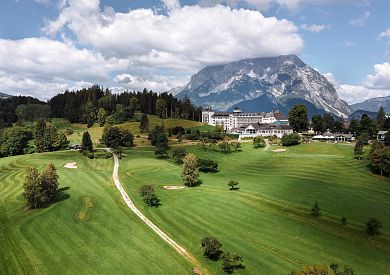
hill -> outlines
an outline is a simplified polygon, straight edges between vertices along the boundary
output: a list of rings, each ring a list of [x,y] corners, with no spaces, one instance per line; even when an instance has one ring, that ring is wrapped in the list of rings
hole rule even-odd
[[[206,67],[191,77],[189,83],[177,94],[177,98],[183,98],[187,95],[196,105],[209,106],[217,110],[228,110],[233,108],[237,105],[248,112],[269,111],[273,108],[287,111],[298,101],[309,106],[313,113],[330,112],[338,116],[347,116],[352,112],[347,103],[339,99],[336,91],[331,83],[322,75],[294,55],[287,55],[271,58],[246,59],[223,65]]]
[[[0,92],[0,99],[5,98],[7,98],[12,97],[10,95],[3,93]]]
[[[385,111],[385,112],[390,113],[390,96],[386,96],[388,97],[380,97],[368,99],[363,102],[350,105],[354,110],[364,110],[372,112],[377,112],[382,105]]]
[[[357,119],[355,120],[360,120],[363,114],[367,114],[372,120],[375,120],[377,115],[377,112],[373,112],[362,110],[358,110],[354,112],[348,117],[348,120]]]

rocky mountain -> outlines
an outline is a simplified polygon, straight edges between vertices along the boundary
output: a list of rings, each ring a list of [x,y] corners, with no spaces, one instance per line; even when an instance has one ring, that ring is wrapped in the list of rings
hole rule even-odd
[[[380,97],[368,99],[363,102],[351,105],[350,106],[355,110],[364,110],[372,112],[377,112],[382,105],[385,111],[385,112],[390,113],[390,96],[386,96],[388,97]]]
[[[189,83],[182,88],[177,97],[182,98],[187,95],[196,105],[205,106],[210,106],[214,109],[222,111],[229,110],[237,106],[246,111],[254,112],[261,111],[269,111],[276,109],[287,111],[295,104],[302,103],[308,106],[311,115],[315,113],[330,112],[338,116],[346,117],[351,113],[351,109],[345,101],[340,100],[332,84],[322,75],[294,55],[286,55],[270,58],[246,59],[224,65],[210,66],[203,69],[191,77]]]
[[[0,100],[2,98],[6,98],[11,97],[11,96],[0,92]]]
[[[377,112],[373,112],[362,110],[357,110],[350,115],[349,115],[348,119],[349,121],[353,119],[360,120],[363,114],[367,114],[372,120],[375,120],[377,115]]]

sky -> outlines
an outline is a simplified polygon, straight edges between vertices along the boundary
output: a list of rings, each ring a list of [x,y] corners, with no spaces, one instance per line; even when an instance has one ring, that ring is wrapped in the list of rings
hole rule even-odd
[[[0,0],[0,92],[15,95],[29,95],[46,100],[58,93],[99,84],[118,92],[125,90],[141,90],[145,88],[158,92],[163,92],[187,84],[191,75],[208,65],[224,64],[246,58],[269,57],[285,54],[296,54],[305,62],[327,77],[335,87],[341,99],[353,104],[369,98],[390,95],[390,8],[390,1],[384,0],[166,0]]]

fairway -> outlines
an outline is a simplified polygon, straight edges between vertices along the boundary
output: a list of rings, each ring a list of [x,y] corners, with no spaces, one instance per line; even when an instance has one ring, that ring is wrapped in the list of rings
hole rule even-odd
[[[79,152],[59,152],[4,158],[0,160],[0,274],[148,274],[190,274],[192,267],[170,247],[164,243],[132,213],[125,206],[113,184],[112,178],[113,160],[90,160],[80,156]],[[41,169],[51,161],[58,167],[60,187],[65,188],[63,200],[52,205],[46,209],[32,210],[25,209],[25,202],[22,196],[22,189],[25,173],[25,168],[29,165],[36,165]],[[64,164],[77,161],[78,169],[65,169]]]
[[[243,145],[243,151],[226,155],[218,152],[204,151],[197,147],[187,148],[198,156],[217,160],[220,165],[220,172],[213,174],[201,173],[202,185],[198,187],[179,190],[165,190],[164,185],[181,185],[181,167],[169,159],[161,160],[155,158],[152,148],[135,148],[125,152],[128,156],[122,159],[119,175],[129,194],[144,213],[161,228],[166,231],[198,258],[214,274],[222,274],[222,269],[219,264],[203,258],[199,246],[199,241],[203,236],[213,235],[221,241],[225,250],[235,252],[244,257],[245,270],[239,270],[239,274],[287,274],[292,270],[309,263],[331,263],[348,264],[359,274],[389,274],[388,263],[390,256],[390,218],[388,214],[390,207],[390,180],[373,174],[368,170],[366,161],[353,160],[353,146],[345,144],[306,144],[288,148],[286,152],[276,152],[252,149],[250,143]],[[156,209],[147,207],[141,200],[138,194],[138,188],[143,184],[153,184],[157,186],[157,194],[161,198],[162,206]],[[374,238],[365,235],[365,222],[372,216],[379,218],[383,224],[383,234]],[[322,209],[322,216],[315,218],[310,215],[310,209],[316,200]],[[229,191],[226,184],[231,178],[240,182],[240,191]],[[340,218],[345,217],[349,220],[347,225],[341,225]]]

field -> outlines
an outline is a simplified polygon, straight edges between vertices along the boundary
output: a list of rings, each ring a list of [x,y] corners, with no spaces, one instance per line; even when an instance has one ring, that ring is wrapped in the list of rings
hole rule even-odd
[[[0,159],[0,274],[154,274],[185,274],[190,272],[191,266],[174,252],[169,246],[165,245],[125,207],[111,180],[113,164],[112,159],[104,160],[90,160],[80,156],[79,152],[58,152],[6,158]],[[64,199],[45,209],[37,210],[27,210],[22,195],[22,188],[26,166],[33,164],[41,169],[51,161],[57,166],[60,177],[60,187],[64,188]],[[65,169],[62,165],[73,161],[77,161],[78,169]]]
[[[389,274],[388,263],[390,256],[390,180],[370,173],[365,162],[352,159],[353,146],[344,144],[305,144],[289,148],[283,153],[252,149],[250,143],[243,145],[242,151],[226,155],[219,152],[205,151],[196,146],[185,148],[198,156],[218,160],[221,170],[215,174],[200,174],[204,184],[198,187],[175,190],[164,190],[162,185],[181,185],[181,167],[169,159],[155,159],[152,147],[136,147],[125,151],[126,155],[120,162],[120,180],[139,209],[170,236],[192,253],[211,274],[222,274],[220,263],[207,260],[203,257],[199,248],[199,240],[205,236],[214,235],[223,243],[223,250],[235,252],[244,257],[245,270],[238,270],[237,274],[287,274],[307,263],[333,263],[348,264],[359,274]],[[112,160],[91,160],[82,157],[76,152],[58,152],[6,158],[0,160],[0,273],[5,274],[99,273],[164,274],[190,274],[192,266],[180,257],[145,226],[125,207],[111,180]],[[68,197],[45,209],[31,211],[26,209],[21,193],[25,166],[32,164],[37,165],[42,169],[51,160],[58,168],[62,187],[67,188],[64,192]],[[159,208],[149,208],[143,203],[138,194],[139,187],[143,184],[154,184],[162,203]],[[372,215],[383,222],[382,235],[374,238],[364,234],[365,223]],[[316,219],[310,215],[310,209],[316,200],[320,206],[323,215]],[[239,191],[229,191],[227,185],[229,179],[240,181]],[[80,168],[75,170],[65,169],[62,165],[75,160]],[[348,225],[341,225],[340,217],[348,218]]]
[[[244,257],[246,270],[239,270],[239,274],[287,274],[292,270],[308,263],[330,263],[334,262],[351,265],[358,274],[390,274],[388,263],[390,256],[390,218],[388,214],[390,207],[390,180],[371,174],[366,167],[367,162],[352,160],[352,146],[343,144],[338,145],[317,143],[288,148],[287,152],[283,153],[252,149],[250,144],[243,145],[243,151],[228,155],[202,150],[196,147],[189,149],[198,156],[217,160],[220,165],[220,172],[213,174],[200,174],[204,183],[200,187],[178,190],[165,190],[159,187],[157,191],[163,205],[157,209],[145,207],[137,194],[138,188],[143,184],[153,184],[157,186],[181,184],[180,172],[182,168],[169,160],[157,160],[150,149],[142,148],[129,150],[128,155],[122,162],[120,173],[122,182],[145,214],[192,252],[214,274],[222,273],[220,264],[203,259],[199,247],[199,240],[205,236],[216,236],[222,243],[225,250],[236,252]],[[383,233],[380,237],[372,238],[365,234],[365,222],[372,216],[379,218],[383,224]],[[322,216],[316,219],[310,215],[310,209],[317,200],[322,210]],[[231,178],[240,181],[240,190],[230,192],[226,184]],[[348,218],[348,226],[341,225],[341,217]]]
[[[67,138],[71,144],[78,144],[81,142],[82,134],[85,130],[89,132],[94,143],[97,144],[101,138],[103,133],[104,127],[99,127],[96,123],[92,128],[87,128],[86,124],[71,124],[68,120],[64,119],[53,119],[53,124],[57,127],[63,130],[71,129],[75,132]],[[161,119],[157,116],[153,115],[148,115],[149,123],[149,129],[153,129],[157,125],[163,123],[166,128],[172,128],[170,127],[180,126],[184,128],[193,128],[197,129],[204,130],[212,129],[214,127],[207,125],[203,125],[199,122],[182,119],[171,118],[165,119]],[[117,125],[130,130],[133,134],[138,135],[140,134],[139,127],[139,122],[127,122]],[[144,133],[141,138],[136,138],[135,141],[136,144],[146,144],[147,142],[144,138],[148,135]]]

